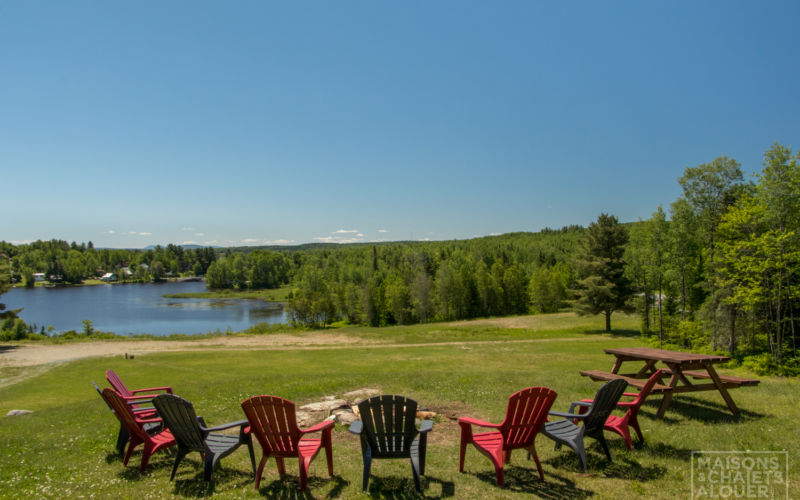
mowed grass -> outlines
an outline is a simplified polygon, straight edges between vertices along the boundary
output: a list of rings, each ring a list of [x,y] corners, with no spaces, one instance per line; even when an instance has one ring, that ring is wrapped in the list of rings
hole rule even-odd
[[[459,416],[472,416],[500,423],[509,394],[527,386],[542,385],[558,391],[554,409],[565,412],[571,401],[591,396],[600,385],[578,375],[580,369],[610,369],[613,360],[602,348],[643,345],[632,332],[637,319],[624,316],[614,323],[622,330],[610,336],[596,331],[602,320],[565,316],[516,318],[502,323],[482,321],[385,329],[340,329],[335,332],[396,343],[327,350],[260,350],[166,353],[124,358],[95,358],[61,364],[0,390],[0,412],[25,408],[34,414],[0,419],[0,496],[12,498],[156,498],[173,497],[262,498],[396,498],[415,497],[410,467],[406,460],[374,461],[368,494],[361,494],[362,459],[358,439],[340,425],[333,434],[334,478],[328,478],[323,455],[313,461],[308,492],[299,492],[297,461],[287,460],[287,476],[279,478],[273,460],[267,464],[260,491],[254,490],[247,451],[243,448],[223,460],[210,485],[203,483],[200,456],[192,453],[182,464],[173,483],[168,480],[174,458],[158,452],[143,475],[137,471],[141,453],[135,452],[127,468],[113,452],[118,424],[91,386],[92,379],[105,386],[104,370],[115,369],[132,388],[170,384],[176,393],[190,400],[211,426],[243,418],[239,402],[255,394],[275,394],[295,401],[299,405],[365,387],[406,395],[439,414],[430,437],[423,496],[433,498],[608,498],[639,496],[651,498],[687,498],[691,496],[691,450],[790,450],[790,499],[800,492],[795,454],[800,448],[800,380],[761,377],[761,385],[730,391],[743,414],[734,419],[718,394],[709,392],[676,396],[664,420],[653,420],[660,398],[654,397],[645,405],[640,419],[647,442],[628,452],[621,438],[607,432],[614,461],[608,464],[597,443],[588,439],[589,473],[584,475],[572,450],[554,450],[551,442],[540,434],[536,446],[544,467],[545,481],[539,480],[534,463],[518,450],[506,470],[506,487],[497,488],[491,463],[472,448],[468,449],[464,474],[458,474]],[[721,370],[743,376],[753,374]]]

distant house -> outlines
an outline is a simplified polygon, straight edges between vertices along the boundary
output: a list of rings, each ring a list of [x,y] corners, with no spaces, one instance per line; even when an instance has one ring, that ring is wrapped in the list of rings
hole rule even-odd
[[[99,279],[102,281],[109,282],[113,281],[117,281],[118,277],[115,273],[108,272],[110,273],[106,273]]]
[[[33,276],[34,281],[37,282],[45,281],[45,273],[34,273]]]

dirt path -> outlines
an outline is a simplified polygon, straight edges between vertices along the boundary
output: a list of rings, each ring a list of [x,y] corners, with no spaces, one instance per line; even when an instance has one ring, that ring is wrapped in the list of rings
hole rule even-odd
[[[325,333],[308,333],[301,335],[266,335],[243,337],[221,337],[184,341],[107,341],[85,342],[70,344],[53,344],[43,345],[29,344],[0,349],[0,367],[31,366],[67,361],[88,357],[136,355],[155,352],[202,350],[217,350],[292,348],[352,345],[358,343],[368,343],[368,341],[344,335]]]

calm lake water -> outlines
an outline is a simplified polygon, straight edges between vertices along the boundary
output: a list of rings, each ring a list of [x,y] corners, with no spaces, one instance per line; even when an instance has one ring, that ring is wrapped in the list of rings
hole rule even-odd
[[[153,284],[101,285],[59,288],[12,289],[1,297],[8,309],[25,308],[19,315],[29,324],[36,324],[37,328],[53,326],[57,332],[72,330],[83,331],[82,319],[92,320],[95,329],[120,334],[141,334],[168,335],[173,333],[198,334],[221,330],[240,331],[260,322],[277,323],[287,321],[281,304],[252,300],[230,299],[176,299],[164,298],[163,294],[201,292],[206,290],[203,282],[169,283]]]

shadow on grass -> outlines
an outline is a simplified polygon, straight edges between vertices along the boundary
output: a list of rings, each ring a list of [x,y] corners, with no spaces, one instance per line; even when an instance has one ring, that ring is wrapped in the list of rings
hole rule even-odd
[[[300,491],[299,477],[290,475],[282,475],[279,479],[275,479],[259,489],[259,494],[271,499],[289,500],[302,499],[329,498],[339,498],[344,490],[350,483],[338,475],[334,475],[329,478],[318,477],[312,476],[308,478],[307,487],[305,491]],[[315,496],[311,494],[311,491],[321,489],[327,487],[331,487],[327,494]],[[265,479],[262,475],[262,485],[264,485]]]
[[[564,500],[576,498],[585,498],[593,496],[594,492],[584,489],[578,488],[572,480],[545,471],[545,481],[540,480],[536,468],[526,468],[513,465],[504,466],[504,484],[502,488],[497,486],[494,470],[487,470],[477,473],[466,473],[473,475],[499,493],[506,490],[518,493],[532,494],[542,498],[556,500]]]
[[[599,442],[585,442],[588,471],[589,475],[600,474],[606,477],[637,480],[643,482],[659,479],[666,475],[667,469],[659,465],[643,466],[639,463],[624,456],[620,456],[619,452],[627,450],[623,440],[609,440],[608,444],[612,458],[611,463],[607,460]],[[584,474],[576,453],[564,445],[559,455],[544,462],[556,469],[564,469],[577,474]],[[642,444],[641,449],[647,448],[647,444]],[[689,450],[680,450],[681,452],[685,451],[688,457]],[[676,455],[679,450],[675,450]]]
[[[739,408],[739,417],[734,416],[724,402],[715,402],[684,395],[685,394],[674,394],[670,405],[666,411],[664,421],[674,421],[676,420],[666,418],[671,412],[679,414],[687,419],[700,421],[706,423],[718,423],[741,424],[751,420],[761,419],[768,415]]]
[[[0,345],[0,354],[2,354],[8,351],[12,351],[17,349],[21,346],[12,345]]]
[[[224,468],[220,466],[214,470],[210,482],[204,481],[204,464],[198,461],[184,459],[178,469],[174,483],[173,494],[185,497],[198,498],[208,497],[215,493],[217,485],[232,483],[234,488],[244,488],[253,486],[253,479],[252,472],[235,469]],[[193,470],[189,471],[185,465],[193,465]]]
[[[390,499],[423,498],[436,499],[453,497],[455,493],[455,486],[453,482],[443,480],[430,476],[422,476],[420,479],[422,492],[418,493],[415,489],[413,478],[389,477],[372,476],[370,478],[367,494],[373,498]],[[441,494],[434,493],[440,489],[433,486],[437,484],[440,485]]]

